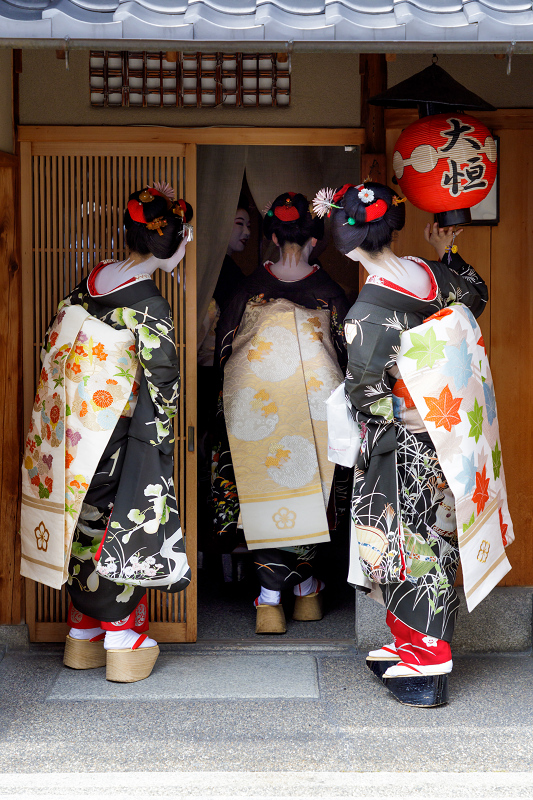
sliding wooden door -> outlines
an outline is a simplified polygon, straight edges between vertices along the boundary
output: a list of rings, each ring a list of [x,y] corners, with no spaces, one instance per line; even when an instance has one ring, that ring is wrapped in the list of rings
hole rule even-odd
[[[40,368],[40,350],[45,331],[58,303],[103,258],[122,259],[125,253],[122,219],[124,206],[131,191],[159,180],[169,181],[179,196],[196,206],[196,145],[148,141],[126,142],[117,136],[114,141],[98,142],[99,128],[76,128],[76,141],[46,142],[35,131],[34,138],[21,140],[21,225],[22,253],[24,418],[28,424]],[[187,248],[186,260],[170,275],[157,272],[156,283],[171,305],[175,326],[183,388],[176,420],[175,483],[179,510],[186,538],[187,552],[193,573],[193,581],[187,591],[176,595],[149,589],[150,633],[161,642],[194,641],[196,637],[196,454],[194,450],[194,432],[196,425],[196,252],[194,243]],[[57,591],[28,580],[26,584],[26,617],[32,641],[62,641],[66,633],[68,597],[65,588]]]

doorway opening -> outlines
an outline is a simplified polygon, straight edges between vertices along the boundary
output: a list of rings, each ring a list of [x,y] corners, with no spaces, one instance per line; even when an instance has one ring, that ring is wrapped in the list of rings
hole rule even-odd
[[[358,149],[339,147],[281,147],[256,145],[252,147],[202,146],[198,148],[198,223],[210,216],[226,222],[211,239],[211,250],[206,240],[198,242],[198,265],[209,264],[209,274],[198,275],[198,301],[199,317],[210,303],[213,311],[213,294],[224,258],[238,204],[246,205],[250,219],[250,238],[241,250],[231,253],[231,258],[244,277],[250,276],[263,262],[277,259],[277,248],[262,236],[262,223],[265,207],[284,191],[302,192],[311,202],[317,190],[325,186],[338,187],[347,182],[357,184],[360,178]],[[232,552],[221,552],[214,542],[213,508],[210,503],[212,424],[201,418],[206,413],[205,396],[213,391],[216,371],[199,366],[198,401],[199,478],[198,487],[198,640],[281,641],[278,635],[255,636],[255,600],[260,588],[254,565],[254,551],[241,546]],[[292,621],[293,592],[289,589],[281,594],[287,621],[287,635],[282,640],[313,641],[354,640],[355,591],[347,583],[349,544],[349,514],[345,514],[342,524],[331,533],[331,543],[320,545],[314,563],[314,574],[326,584],[324,618],[318,622]],[[359,272],[352,262],[339,254],[332,241],[329,220],[326,220],[324,237],[311,254],[310,262],[317,263],[344,291],[351,306],[357,296]],[[226,188],[223,199],[215,189],[221,185]],[[203,335],[210,326],[204,324]]]

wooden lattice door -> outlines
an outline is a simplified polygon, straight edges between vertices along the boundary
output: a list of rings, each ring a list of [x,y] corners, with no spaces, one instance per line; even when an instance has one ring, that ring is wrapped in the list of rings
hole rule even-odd
[[[131,142],[131,128],[128,142],[94,143],[99,130],[76,128],[76,142],[21,141],[21,220],[23,293],[24,415],[28,425],[40,367],[40,349],[45,331],[59,301],[103,258],[124,258],[123,207],[130,192],[159,180],[168,180],[179,196],[196,206],[196,145],[156,142]],[[155,281],[170,304],[174,319],[182,380],[182,392],[176,421],[175,482],[179,510],[186,539],[187,553],[194,574],[188,591],[175,595],[155,590],[148,591],[151,634],[160,641],[194,641],[196,637],[196,455],[194,451],[194,433],[196,425],[196,252],[194,243],[188,246],[186,260],[170,275],[158,272]],[[65,587],[60,591],[26,580],[26,616],[32,641],[61,641],[65,637],[68,599]]]

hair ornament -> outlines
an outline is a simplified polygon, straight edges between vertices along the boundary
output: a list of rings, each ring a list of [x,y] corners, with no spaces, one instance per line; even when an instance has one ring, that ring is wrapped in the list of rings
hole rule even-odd
[[[364,204],[368,204],[373,203],[375,197],[374,193],[371,189],[367,189],[363,187],[358,193],[358,197]]]
[[[269,201],[265,206],[262,211],[263,216],[268,214],[268,213],[271,209],[273,201]],[[269,216],[272,216],[274,214],[269,214]]]
[[[148,186],[147,188],[140,192],[139,195],[139,201],[142,203],[149,203],[153,201],[154,197]]]
[[[335,189],[331,188],[325,188],[318,191],[312,202],[312,207],[315,213],[319,218],[323,218],[325,215],[330,216],[332,208],[342,208],[338,205],[335,205],[334,201]]]
[[[166,227],[168,223],[166,219],[161,215],[150,222],[146,222],[146,226],[148,230],[157,230],[159,236],[163,236],[162,228]]]
[[[388,209],[387,203],[383,199],[379,199],[365,207],[365,220],[367,223],[381,219],[384,216]]]
[[[392,203],[394,206],[398,206],[403,203],[404,203],[408,200],[404,197],[402,198],[395,194],[394,194],[392,198]]]
[[[174,190],[170,184],[166,182],[156,182],[153,187],[159,194],[163,196],[168,200],[173,201],[175,196]]]
[[[175,201],[172,207],[172,210],[175,215],[181,217],[184,221],[186,216],[187,210],[186,203],[183,199],[179,199]]]
[[[289,192],[283,204],[273,209],[275,216],[283,222],[294,222],[300,218],[300,213],[293,203],[291,198],[295,196],[295,193]]]

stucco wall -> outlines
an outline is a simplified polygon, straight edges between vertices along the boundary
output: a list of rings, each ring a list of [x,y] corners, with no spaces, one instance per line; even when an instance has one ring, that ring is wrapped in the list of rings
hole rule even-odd
[[[147,124],[181,126],[230,125],[275,126],[280,127],[328,126],[349,127],[360,125],[360,83],[357,54],[309,55],[294,55],[292,59],[292,80],[291,105],[287,108],[236,109],[226,108],[207,109],[135,108],[91,108],[89,98],[89,51],[74,51],[70,53],[70,72],[66,71],[65,62],[57,59],[53,50],[29,50],[23,52],[23,70],[20,83],[20,124],[89,125],[125,125]]]
[[[11,50],[3,49],[0,52],[0,151],[11,153],[13,152],[12,118],[12,55]]]
[[[464,86],[495,106],[500,108],[533,107],[533,55],[517,55],[512,58],[510,75],[506,75],[507,59],[497,59],[492,55],[441,55],[437,63]],[[392,86],[408,78],[431,64],[431,57],[427,55],[398,55],[395,61],[388,63],[388,85]]]

